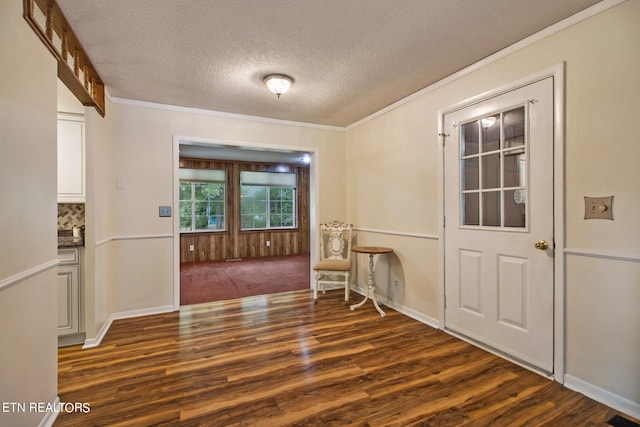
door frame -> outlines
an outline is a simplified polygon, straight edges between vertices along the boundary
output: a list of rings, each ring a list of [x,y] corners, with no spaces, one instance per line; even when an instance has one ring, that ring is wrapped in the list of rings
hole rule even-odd
[[[554,161],[553,168],[554,188],[553,205],[554,217],[553,221],[555,250],[554,251],[554,271],[553,346],[553,379],[560,383],[564,383],[565,361],[565,263],[565,241],[564,148],[564,116],[565,65],[564,62],[504,85],[470,97],[438,111],[438,180],[439,242],[439,288],[438,297],[440,329],[445,330],[445,225],[444,186],[445,182],[444,151],[445,133],[444,118],[448,114],[486,100],[550,77],[553,77],[553,149]],[[510,360],[529,369],[532,367]]]
[[[193,137],[189,137],[181,135],[174,135],[172,142],[172,170],[173,190],[172,199],[174,208],[173,219],[173,307],[175,312],[180,309],[180,221],[178,209],[179,205],[179,147],[181,143],[196,143],[202,145],[220,146],[221,145],[246,148],[252,148],[264,150],[280,150],[303,151],[310,154],[309,173],[309,181],[310,247],[310,262],[312,266],[318,259],[318,211],[320,204],[320,147],[293,146],[231,140]],[[313,284],[313,269],[310,273],[310,288]]]

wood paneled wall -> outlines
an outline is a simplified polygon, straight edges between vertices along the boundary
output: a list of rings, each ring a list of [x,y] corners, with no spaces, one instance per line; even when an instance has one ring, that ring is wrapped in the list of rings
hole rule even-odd
[[[298,225],[296,229],[278,229],[254,231],[240,231],[240,171],[282,172],[282,164],[252,163],[247,162],[180,158],[180,168],[203,169],[218,169],[225,170],[227,175],[226,196],[226,230],[213,232],[180,233],[180,261],[185,262],[210,261],[243,258],[310,253],[310,217],[309,168],[305,166],[287,165],[289,173],[295,173],[297,177],[297,193]],[[194,245],[194,251],[189,251],[190,245]],[[265,243],[270,240],[270,247]]]

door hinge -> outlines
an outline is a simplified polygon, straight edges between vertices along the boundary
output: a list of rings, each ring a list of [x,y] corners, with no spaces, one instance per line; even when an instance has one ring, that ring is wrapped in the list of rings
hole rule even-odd
[[[443,219],[443,228],[446,228],[446,216],[444,216]]]
[[[443,147],[446,146],[446,137],[450,136],[449,134],[442,132],[437,135],[442,137],[442,143]]]

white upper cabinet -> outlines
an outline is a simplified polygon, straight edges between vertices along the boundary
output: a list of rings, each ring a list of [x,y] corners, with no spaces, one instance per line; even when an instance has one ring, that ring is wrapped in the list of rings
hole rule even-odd
[[[84,129],[84,117],[64,114],[58,114],[58,136],[57,140],[58,148],[58,202],[65,203],[85,203],[85,152]]]

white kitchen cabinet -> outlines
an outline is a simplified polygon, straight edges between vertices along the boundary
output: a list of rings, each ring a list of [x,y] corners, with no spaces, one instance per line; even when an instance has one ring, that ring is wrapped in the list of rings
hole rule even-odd
[[[58,301],[58,346],[78,344],[84,342],[82,291],[81,266],[82,266],[82,248],[62,248],[58,250],[58,258],[60,262],[57,275]]]
[[[79,332],[79,266],[75,265],[58,267],[58,335],[74,334]]]
[[[58,154],[58,203],[85,203],[85,147],[84,116],[65,114],[58,114],[57,138]]]

